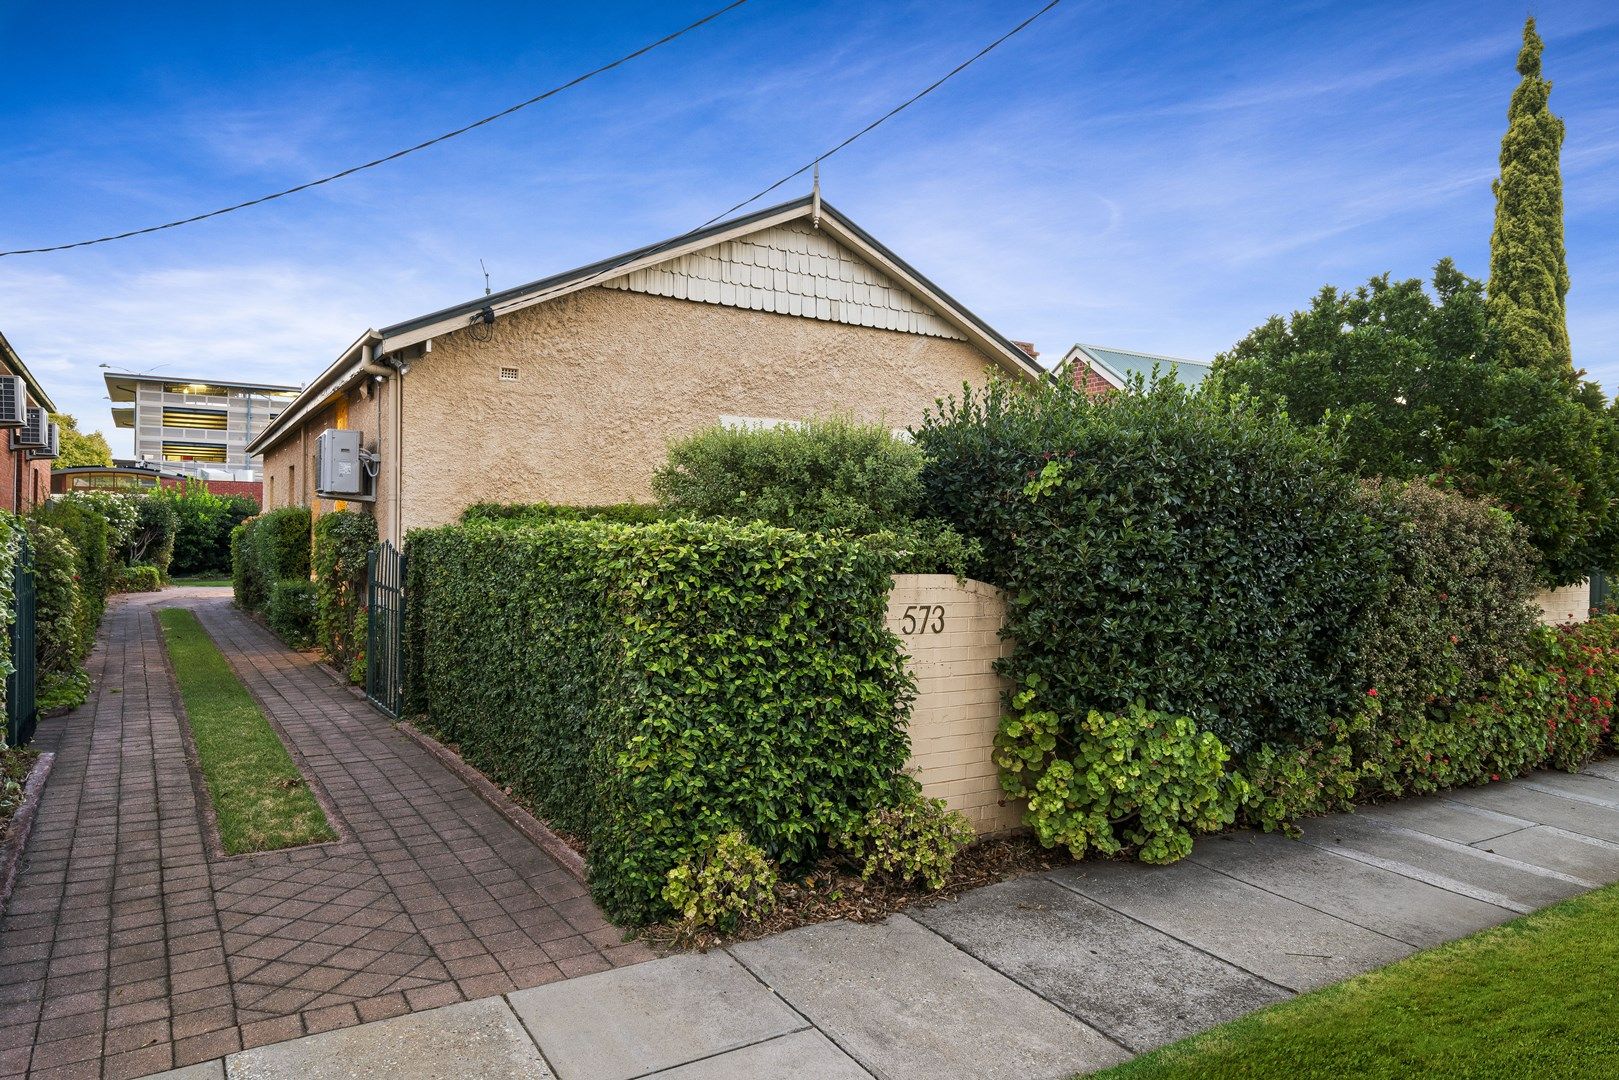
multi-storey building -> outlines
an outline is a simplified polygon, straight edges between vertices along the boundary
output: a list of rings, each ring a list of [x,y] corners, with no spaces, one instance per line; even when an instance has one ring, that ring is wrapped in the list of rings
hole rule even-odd
[[[134,429],[133,457],[140,462],[159,463],[165,469],[213,479],[260,480],[261,462],[247,454],[246,448],[301,390],[298,386],[257,384],[210,379],[190,379],[166,375],[107,372],[105,379],[116,427]]]

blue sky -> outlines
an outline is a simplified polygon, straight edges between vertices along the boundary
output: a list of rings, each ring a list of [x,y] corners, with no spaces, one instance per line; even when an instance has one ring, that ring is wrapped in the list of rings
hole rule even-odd
[[[1352,285],[1380,272],[1418,276],[1447,254],[1476,276],[1486,273],[1494,173],[1524,9],[1520,2],[1223,4],[1065,2],[1027,31],[823,169],[826,197],[1008,335],[1034,341],[1051,362],[1075,339],[1200,358],[1227,347],[1270,314],[1300,308],[1323,282]],[[655,54],[495,125],[361,177],[208,223],[77,252],[0,259],[0,327],[62,405],[127,453],[127,436],[112,429],[97,364],[206,376],[306,382],[361,331],[479,294],[483,258],[498,289],[687,230],[804,162],[955,65],[1040,5],[1028,2],[751,3]],[[0,0],[0,97],[6,119],[0,169],[0,247],[56,243],[159,222],[287,186],[395,149],[513,103],[684,24],[719,1],[573,4],[34,4]],[[1563,155],[1575,358],[1613,392],[1619,384],[1619,15],[1610,2],[1537,4],[1555,109],[1569,124]]]

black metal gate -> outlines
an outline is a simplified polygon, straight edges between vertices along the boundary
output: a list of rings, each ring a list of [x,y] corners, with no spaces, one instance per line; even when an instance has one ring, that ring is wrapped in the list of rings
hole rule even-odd
[[[9,654],[13,669],[6,679],[6,741],[9,746],[25,745],[33,736],[37,721],[36,690],[35,589],[32,551],[27,533],[20,533],[12,583],[14,595],[15,613],[9,632]]]
[[[405,599],[405,556],[387,541],[370,551],[368,562],[366,669],[366,695],[373,705],[395,719],[399,718],[403,701],[403,655]]]

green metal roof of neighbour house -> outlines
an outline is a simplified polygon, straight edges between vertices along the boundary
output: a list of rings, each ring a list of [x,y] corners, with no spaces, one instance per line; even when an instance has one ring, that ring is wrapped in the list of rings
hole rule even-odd
[[[1099,370],[1107,380],[1121,387],[1139,375],[1145,381],[1151,381],[1155,369],[1162,375],[1171,374],[1186,386],[1197,386],[1212,370],[1212,363],[1129,350],[1124,350],[1080,343],[1075,345],[1061,363],[1063,368],[1074,362],[1085,362]]]

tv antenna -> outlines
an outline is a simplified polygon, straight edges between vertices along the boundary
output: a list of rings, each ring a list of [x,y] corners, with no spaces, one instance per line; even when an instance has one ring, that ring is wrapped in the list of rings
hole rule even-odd
[[[490,276],[484,261],[481,257],[480,260],[480,268],[482,269],[485,280],[485,297],[491,295]]]

